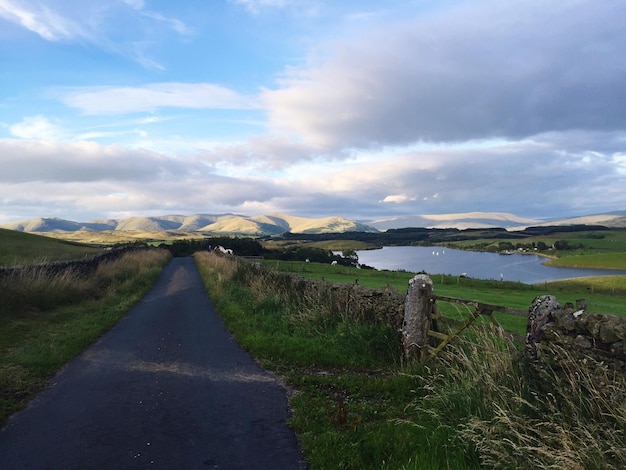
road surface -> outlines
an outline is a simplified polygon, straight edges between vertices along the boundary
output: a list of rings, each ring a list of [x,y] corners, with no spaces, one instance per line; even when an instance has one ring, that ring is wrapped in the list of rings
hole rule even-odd
[[[206,293],[192,258],[175,258],[166,267],[152,290],[115,327],[55,376],[50,387],[42,393],[23,411],[13,416],[0,434],[0,468],[4,470],[51,469],[305,469],[295,435],[285,424],[289,414],[286,392],[276,377],[266,372],[236,344],[224,327]]]

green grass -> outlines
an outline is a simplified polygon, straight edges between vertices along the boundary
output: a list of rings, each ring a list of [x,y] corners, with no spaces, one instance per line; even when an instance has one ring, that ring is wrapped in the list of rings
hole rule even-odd
[[[550,247],[556,242],[566,240],[570,246],[582,247],[574,250],[563,250],[559,251],[549,250],[535,253],[552,259],[547,264],[556,266],[607,269],[619,269],[626,270],[626,229],[615,229],[607,231],[590,231],[569,233],[565,232],[557,233],[552,235],[531,237],[518,240],[496,239],[471,239],[455,242],[446,243],[446,246],[470,250],[482,251],[488,249],[487,247],[497,247],[500,242],[510,242],[514,245],[518,243],[525,245],[543,243]]]
[[[626,316],[626,276],[596,277],[556,281],[535,285],[530,285],[517,282],[482,280],[443,275],[432,275],[435,294],[514,308],[526,311],[535,297],[548,294],[555,295],[561,304],[571,303],[575,305],[578,299],[587,299],[589,312]],[[406,293],[409,281],[415,273],[399,271],[383,271],[313,263],[268,260],[264,263],[272,269],[296,273],[308,278],[335,283],[358,283],[363,286],[375,289],[390,286],[402,293]],[[506,330],[520,335],[525,333],[526,318],[496,312],[495,317]],[[466,308],[440,301],[441,308],[447,313],[458,311],[462,314],[467,314]]]
[[[626,297],[626,275],[606,276],[586,278],[576,278],[560,281],[552,281],[549,285],[551,289],[555,290],[564,291],[587,292],[587,294],[601,293],[608,294],[612,297],[617,296],[622,297]]]
[[[100,247],[97,247],[63,241],[52,238],[37,235],[4,229],[0,229],[0,266],[7,266],[45,262],[77,259],[100,253],[104,250]]]
[[[263,247],[267,249],[285,249],[306,247],[307,248],[318,248],[331,251],[360,250],[379,248],[378,246],[365,242],[354,240],[335,240],[313,241],[304,241],[298,240],[294,241],[288,240],[270,240],[262,242]]]
[[[104,332],[112,327],[149,289],[158,276],[162,267],[169,258],[169,253],[160,249],[126,254],[118,260],[102,265],[91,280],[90,294],[77,299],[66,297],[60,300],[57,292],[53,301],[46,302],[46,309],[42,310],[35,305],[24,304],[20,309],[4,310],[0,318],[0,424],[13,413],[23,407],[37,393],[45,387],[48,379],[61,367],[91,344]],[[3,285],[3,294],[12,289],[12,285]],[[76,289],[71,286],[66,286],[73,293]],[[83,284],[80,289],[86,289]]]
[[[399,335],[382,324],[356,322],[349,309],[329,315],[328,299],[294,295],[286,279],[254,265],[202,252],[195,257],[208,291],[234,337],[265,366],[281,375],[294,391],[290,403],[293,413],[290,424],[300,439],[304,456],[313,469],[360,469],[597,468],[618,469],[626,466],[626,379],[599,364],[563,355],[558,368],[538,369],[523,360],[520,352],[510,349],[507,339],[494,329],[473,329],[467,334],[473,343],[458,342],[446,348],[441,356],[420,364],[402,356]],[[477,289],[501,302],[512,294],[527,294],[538,287],[510,284],[493,285],[464,279],[446,284],[441,285],[476,293]],[[329,280],[354,282],[356,270],[299,263],[289,265],[300,273]],[[410,274],[358,271],[360,284],[386,285],[385,280],[405,286]],[[278,266],[275,261],[267,263],[273,268]]]
[[[607,269],[626,270],[626,252],[608,252],[610,253],[574,254],[554,259],[545,263],[548,265],[567,267],[584,268]]]

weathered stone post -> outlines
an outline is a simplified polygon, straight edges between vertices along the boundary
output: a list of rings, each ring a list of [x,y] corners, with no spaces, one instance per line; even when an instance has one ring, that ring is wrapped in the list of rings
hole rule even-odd
[[[525,356],[530,359],[535,360],[538,358],[537,344],[540,340],[542,331],[545,325],[554,321],[554,313],[560,311],[562,307],[555,297],[551,295],[537,296],[531,304],[529,308],[525,346]]]
[[[424,360],[427,349],[425,347],[429,342],[428,332],[431,325],[431,315],[432,307],[431,296],[433,292],[433,282],[427,275],[419,274],[412,278],[409,282],[408,290],[405,302],[405,308],[402,332],[404,349],[407,356],[416,356]]]

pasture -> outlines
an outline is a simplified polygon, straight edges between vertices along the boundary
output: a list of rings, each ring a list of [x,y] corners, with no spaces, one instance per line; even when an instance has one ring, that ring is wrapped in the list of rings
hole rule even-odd
[[[578,299],[587,299],[589,312],[626,316],[626,275],[620,276],[584,278],[550,282],[537,285],[530,285],[516,282],[484,280],[443,275],[432,275],[435,294],[526,310],[535,297],[548,294],[555,295],[562,304],[569,302],[575,305]],[[383,271],[315,263],[265,260],[267,266],[276,270],[296,273],[308,278],[334,283],[351,284],[355,283],[373,289],[391,287],[402,293],[406,293],[409,280],[416,274],[402,271]],[[517,334],[524,334],[526,325],[524,318],[496,312],[496,317],[504,328]]]
[[[62,261],[82,258],[86,256],[97,254],[103,251],[102,247],[95,246],[58,240],[54,238],[9,230],[4,229],[0,229],[0,266],[8,266],[56,261]]]

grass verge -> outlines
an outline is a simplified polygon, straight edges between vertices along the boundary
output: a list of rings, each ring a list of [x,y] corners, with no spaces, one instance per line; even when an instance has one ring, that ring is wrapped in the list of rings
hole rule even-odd
[[[584,362],[563,352],[559,364],[543,369],[524,362],[519,352],[510,350],[507,342],[495,329],[472,332],[473,342],[451,345],[442,356],[425,364],[403,361],[398,335],[386,325],[356,321],[348,311],[331,313],[323,298],[302,298],[282,286],[279,275],[258,265],[200,252],[195,258],[207,288],[217,308],[239,343],[259,359],[262,365],[280,374],[295,391],[290,401],[294,413],[290,423],[300,439],[304,456],[313,469],[371,469],[586,468],[623,468],[626,463],[626,382],[622,376],[590,360]]]
[[[4,278],[0,290],[2,300],[0,312],[0,423],[4,422],[10,415],[24,406],[34,395],[45,387],[49,378],[61,367],[92,343],[104,332],[112,327],[136,302],[142,298],[156,280],[163,266],[170,256],[166,250],[151,250],[128,253],[114,261],[101,264],[94,276],[88,279],[81,279],[69,272],[47,278],[36,276],[30,279],[19,278]],[[11,303],[4,301],[8,298],[14,299]]]

